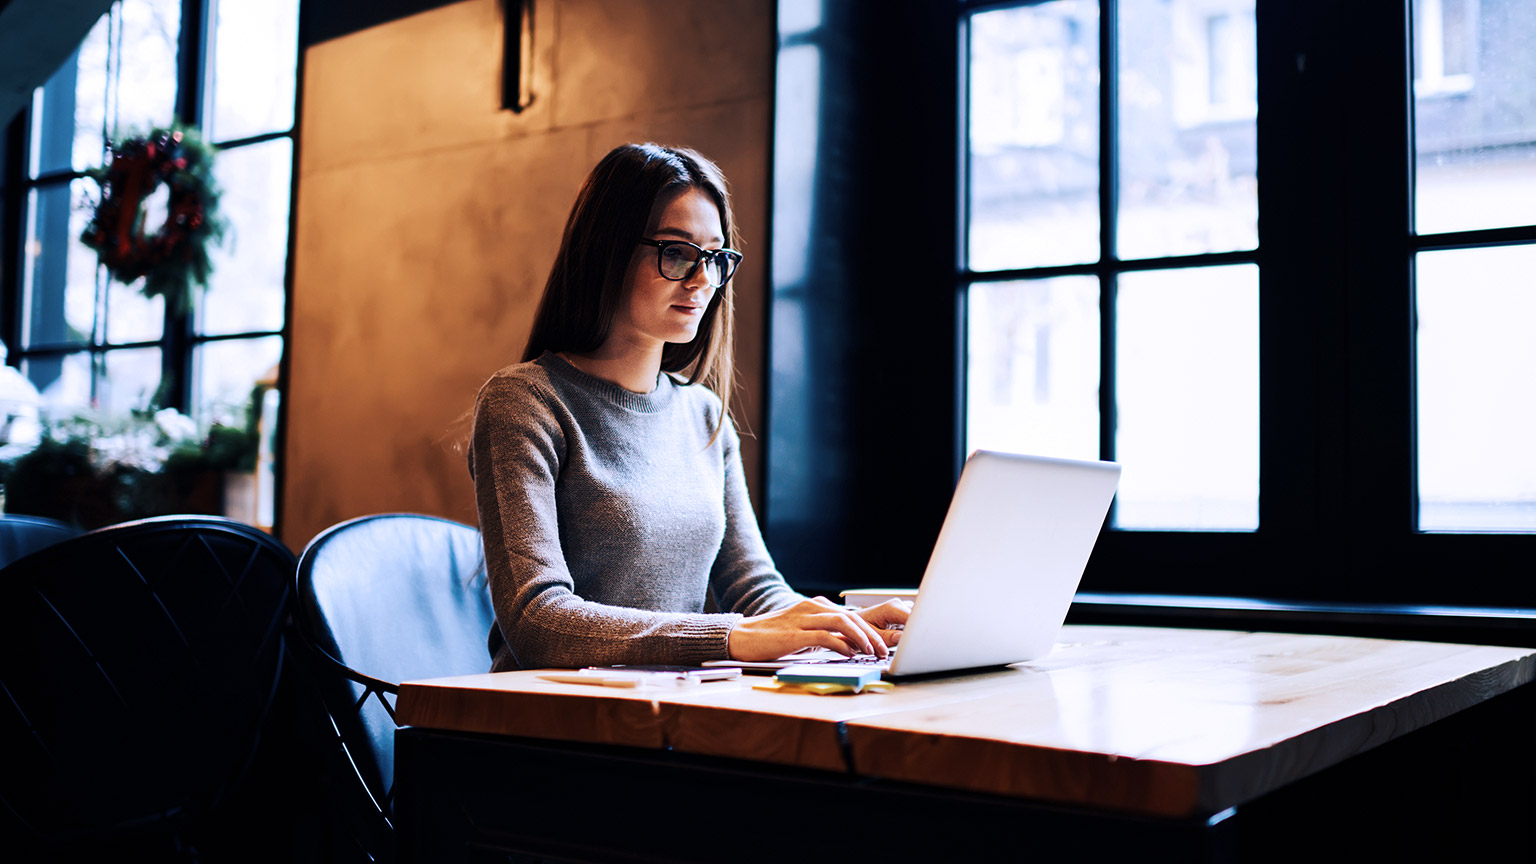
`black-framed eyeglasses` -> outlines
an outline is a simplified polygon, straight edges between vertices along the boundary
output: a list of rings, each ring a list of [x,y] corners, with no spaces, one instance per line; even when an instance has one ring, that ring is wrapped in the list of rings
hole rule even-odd
[[[741,253],[730,249],[708,250],[688,241],[673,240],[640,239],[640,244],[658,248],[657,260],[659,275],[670,281],[685,281],[693,276],[702,263],[706,280],[711,288],[719,288],[728,281],[743,258]]]

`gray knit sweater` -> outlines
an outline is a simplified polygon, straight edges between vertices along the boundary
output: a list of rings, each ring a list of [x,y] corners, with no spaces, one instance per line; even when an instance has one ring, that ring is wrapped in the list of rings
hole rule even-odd
[[[508,367],[491,376],[478,395],[469,458],[496,621],[489,638],[493,671],[624,663],[693,663],[727,657],[727,637],[738,619],[784,607],[800,599],[774,567],[756,524],[743,478],[736,432],[728,421],[711,443],[722,404],[706,387],[681,385],[663,373],[651,394],[637,394],[583,372],[552,353],[533,361]],[[702,612],[708,591],[713,591],[721,615]]]

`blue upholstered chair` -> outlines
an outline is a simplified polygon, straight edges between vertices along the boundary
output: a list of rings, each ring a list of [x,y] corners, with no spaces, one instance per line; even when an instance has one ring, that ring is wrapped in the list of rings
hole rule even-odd
[[[11,514],[2,514],[0,518],[0,568],[35,551],[80,534],[80,530],[66,523],[45,517]]]
[[[484,573],[479,532],[473,527],[441,518],[412,514],[379,514],[343,522],[316,536],[301,555],[296,580],[295,625],[309,677],[319,689],[331,721],[333,764],[328,774],[343,784],[333,794],[355,839],[374,860],[392,860],[395,847],[391,814],[393,778],[394,704],[400,682],[413,679],[486,672],[490,662],[485,640],[494,620]]]

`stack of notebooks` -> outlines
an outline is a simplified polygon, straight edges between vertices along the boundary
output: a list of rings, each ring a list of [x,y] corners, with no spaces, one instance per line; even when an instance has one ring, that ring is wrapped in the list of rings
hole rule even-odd
[[[848,692],[857,693],[872,685],[881,683],[881,669],[877,667],[843,666],[821,664],[792,665],[778,671],[774,679],[779,685],[786,685],[785,689],[795,689],[824,694]]]

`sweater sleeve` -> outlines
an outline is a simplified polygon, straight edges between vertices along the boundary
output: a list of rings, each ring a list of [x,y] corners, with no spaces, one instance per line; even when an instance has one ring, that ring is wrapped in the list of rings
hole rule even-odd
[[[711,584],[720,608],[749,616],[761,614],[792,605],[805,598],[790,588],[776,568],[766,547],[753,511],[746,485],[740,454],[739,436],[728,418],[721,429],[725,467],[724,484],[724,503],[726,522],[724,538],[711,572]]]
[[[496,649],[497,634],[492,632],[493,672],[519,668],[575,667],[624,663],[695,663],[728,657],[728,636],[740,615],[660,612],[588,602],[577,594],[562,551],[555,490],[566,443],[555,397],[528,381],[497,377],[486,384],[477,399],[470,455],[491,596],[503,647]]]

